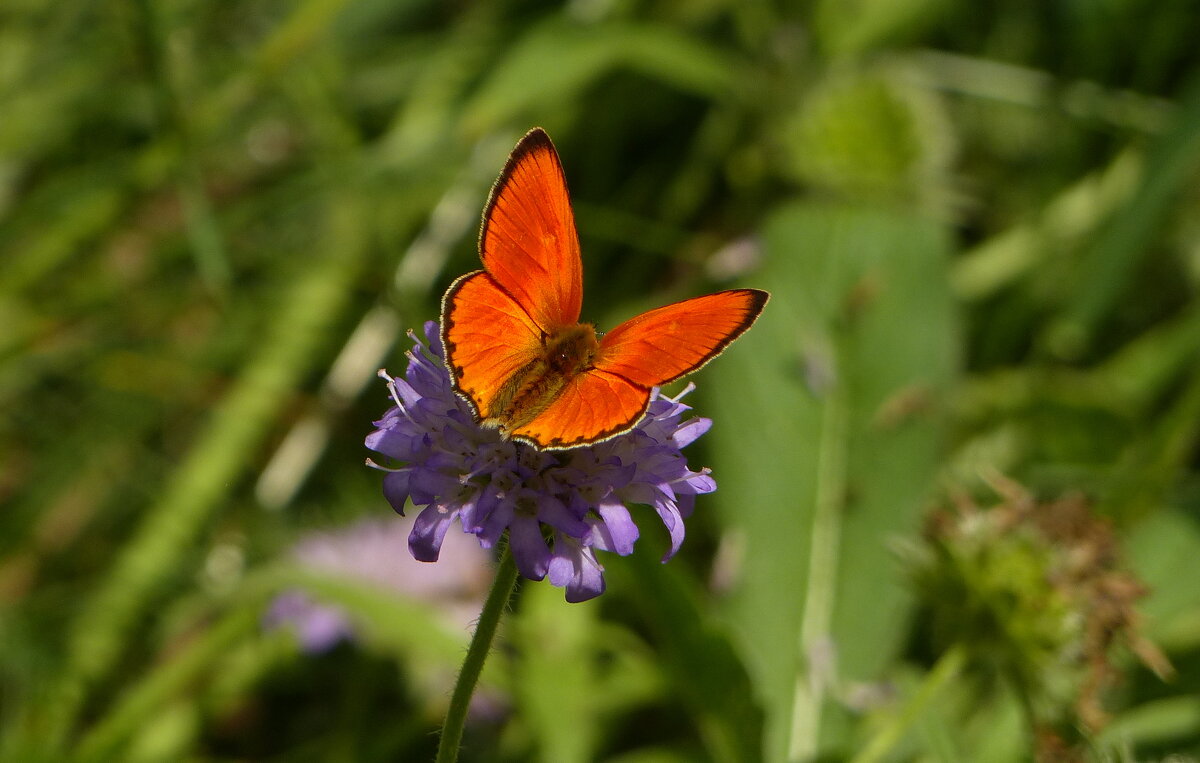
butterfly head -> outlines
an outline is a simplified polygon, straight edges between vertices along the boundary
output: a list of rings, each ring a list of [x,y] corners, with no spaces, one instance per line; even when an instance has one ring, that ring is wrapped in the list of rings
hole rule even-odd
[[[589,367],[598,349],[598,343],[593,325],[588,324],[578,324],[561,328],[544,338],[545,356],[550,372],[569,378]]]

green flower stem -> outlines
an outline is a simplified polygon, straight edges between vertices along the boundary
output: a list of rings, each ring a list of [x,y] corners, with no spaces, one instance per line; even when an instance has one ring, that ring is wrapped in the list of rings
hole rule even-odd
[[[457,758],[470,699],[492,645],[498,625],[515,589],[518,572],[506,542],[501,549],[499,564],[492,587],[485,602],[463,664],[458,676],[442,730],[436,759],[436,763],[454,763]]]

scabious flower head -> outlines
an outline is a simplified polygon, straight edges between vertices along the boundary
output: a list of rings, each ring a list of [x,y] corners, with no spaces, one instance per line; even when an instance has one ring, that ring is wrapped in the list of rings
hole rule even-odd
[[[1098,733],[1109,720],[1101,702],[1106,689],[1120,677],[1120,663],[1114,660],[1114,646],[1123,641],[1145,665],[1164,677],[1173,670],[1159,649],[1143,635],[1135,603],[1147,590],[1122,564],[1118,538],[1109,523],[1095,513],[1088,500],[1078,494],[1043,503],[1018,484],[997,475],[989,478],[1002,500],[984,508],[963,497],[953,511],[939,511],[931,516],[922,542],[901,547],[917,594],[929,616],[924,620],[935,642],[962,650],[968,659],[964,685],[986,691],[1000,684],[1017,690],[1036,735],[1037,760],[1075,759],[1085,741],[1079,732]]]
[[[405,378],[393,378],[382,372],[395,403],[366,439],[366,446],[402,464],[387,471],[382,488],[389,503],[401,514],[408,500],[422,508],[408,541],[412,555],[420,561],[437,561],[445,536],[455,522],[487,549],[496,544],[507,530],[513,557],[522,576],[536,580],[548,577],[553,585],[565,587],[567,600],[577,603],[604,592],[603,568],[594,556],[597,549],[628,556],[640,533],[627,507],[634,503],[652,506],[667,527],[672,544],[663,561],[674,555],[684,540],[684,519],[691,514],[696,495],[716,490],[708,470],[690,471],[680,450],[706,432],[712,421],[702,418],[682,419],[689,407],[654,390],[647,414],[632,431],[606,441],[562,451],[541,451],[527,444],[503,439],[497,431],[476,425],[469,404],[453,392],[436,323],[428,322],[424,328],[427,343],[415,337]]]

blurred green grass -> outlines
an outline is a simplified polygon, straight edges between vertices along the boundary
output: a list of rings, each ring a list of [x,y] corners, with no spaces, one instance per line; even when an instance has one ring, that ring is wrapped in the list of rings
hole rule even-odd
[[[714,0],[657,6],[611,2],[438,4],[426,2],[16,2],[0,12],[0,550],[0,759],[428,759],[443,697],[427,674],[451,673],[465,635],[431,625],[429,607],[287,567],[287,549],[304,532],[389,513],[360,442],[387,403],[374,369],[403,367],[404,330],[435,318],[441,289],[476,262],[475,229],[487,189],[516,138],[535,123],[548,128],[565,160],[585,255],[587,317],[605,328],[643,308],[739,282],[774,292],[761,324],[698,377],[691,403],[716,424],[690,457],[713,468],[721,491],[700,501],[681,557],[659,568],[663,532],[647,526],[634,559],[607,559],[611,588],[600,601],[570,608],[545,584],[526,585],[487,681],[509,709],[469,730],[466,760],[836,760],[882,749],[889,759],[1029,758],[1017,697],[1000,689],[980,703],[934,653],[894,546],[918,537],[925,512],[955,492],[986,493],[980,475],[1001,471],[1041,497],[1081,490],[1114,526],[1147,586],[1145,633],[1167,650],[1179,675],[1166,684],[1122,655],[1125,679],[1105,697],[1114,720],[1091,750],[1125,759],[1200,754],[1200,594],[1192,568],[1200,553],[1197,424],[1200,420],[1200,70],[1192,2],[970,4],[936,0],[821,2],[798,8]],[[354,614],[362,638],[318,657],[259,625],[266,601],[295,585]]]

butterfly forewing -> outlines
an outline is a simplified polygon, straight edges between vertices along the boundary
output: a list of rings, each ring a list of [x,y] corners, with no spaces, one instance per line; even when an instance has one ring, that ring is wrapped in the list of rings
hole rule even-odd
[[[582,269],[578,239],[563,170],[555,148],[544,131],[535,127],[518,143],[494,187],[485,210],[480,237],[480,255],[486,270],[506,292],[516,300],[546,333],[558,326],[575,324],[579,321],[582,299]]]
[[[659,386],[675,380],[699,368],[714,357],[752,325],[768,299],[766,291],[740,288],[683,301],[646,312],[621,324],[603,336],[594,366],[646,387]]]
[[[442,330],[447,362],[451,369],[457,391],[470,400],[479,416],[486,419],[492,415],[491,404],[497,393],[517,372],[539,356],[543,352],[540,330],[523,308],[511,297],[485,271],[477,271],[460,278],[451,286],[443,299],[443,321]]]

